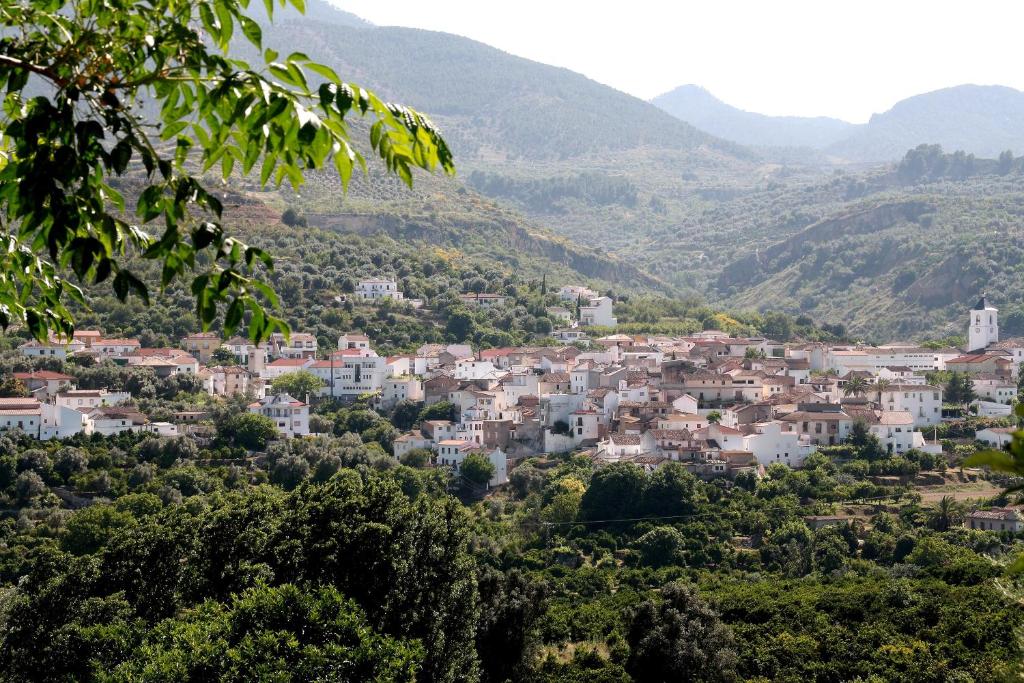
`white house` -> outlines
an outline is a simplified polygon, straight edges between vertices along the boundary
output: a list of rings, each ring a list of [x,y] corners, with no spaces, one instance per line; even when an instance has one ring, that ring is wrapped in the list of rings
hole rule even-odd
[[[743,436],[743,450],[751,452],[761,465],[766,466],[776,463],[781,463],[793,468],[802,467],[806,458],[816,450],[816,446],[811,442],[810,437],[784,428],[787,426],[777,420],[749,425],[753,432]]]
[[[994,402],[1007,404],[1017,399],[1018,393],[1016,383],[994,374],[980,374],[971,379],[974,390],[978,398],[987,399]]]
[[[115,406],[98,406],[86,411],[86,426],[85,430],[87,434],[98,434],[109,436],[131,431],[141,431],[148,422],[147,417],[134,408]]]
[[[1013,407],[1009,404],[977,399],[970,403],[971,407],[979,417],[1009,417],[1013,412]]]
[[[250,412],[263,415],[273,420],[280,434],[287,438],[299,436],[305,436],[309,434],[309,406],[285,393],[281,393],[264,398],[249,405]]]
[[[938,387],[929,385],[907,384],[891,384],[880,392],[874,389],[868,389],[868,397],[872,399],[881,398],[880,406],[883,410],[892,411],[909,411],[913,417],[915,426],[919,427],[936,425],[941,422],[942,390]]]
[[[603,454],[606,459],[614,461],[631,456],[654,453],[658,444],[652,432],[648,431],[640,434],[613,433],[608,435],[607,439],[598,445],[598,451]]]
[[[384,380],[381,388],[380,403],[385,406],[392,406],[402,400],[423,401],[424,397],[423,382],[415,376],[400,376],[398,377],[390,377]]]
[[[36,340],[32,340],[23,344],[18,347],[22,354],[29,357],[42,357],[64,359],[85,349],[87,345],[83,341],[75,339],[65,343],[52,339],[44,343]]]
[[[907,411],[901,410],[897,411],[879,411],[876,416],[876,420],[869,423],[869,431],[876,436],[884,447],[891,453],[902,454],[916,447],[919,441],[923,442],[923,438],[916,440],[914,425],[914,417]]]
[[[408,452],[418,448],[429,449],[433,446],[433,441],[418,432],[410,432],[401,435],[394,439],[392,445],[395,458],[399,459]]]
[[[316,361],[312,358],[278,358],[265,366],[261,374],[264,380],[271,382],[281,376],[286,374],[303,370],[308,370],[313,371],[313,366],[324,361]]]
[[[43,440],[68,438],[86,430],[87,417],[82,411],[64,406],[46,403],[41,405],[41,416],[42,420],[39,437]]]
[[[564,285],[558,292],[558,298],[563,301],[576,302],[577,300],[588,301],[599,296],[598,292],[584,286],[576,285]]]
[[[369,337],[365,334],[350,332],[339,336],[337,347],[339,350],[348,349],[355,349],[369,351],[371,347]]]
[[[993,427],[979,430],[975,434],[976,439],[998,448],[1002,448],[1011,442],[1012,436],[1016,429],[1007,427]]]
[[[314,334],[299,332],[293,332],[286,338],[283,333],[273,333],[269,340],[269,347],[270,355],[276,358],[303,359],[314,359],[317,353],[318,345],[317,339]]]
[[[600,428],[602,415],[592,408],[581,408],[571,413],[568,422],[571,435],[576,445],[586,441],[596,441],[600,436]]]
[[[469,294],[463,294],[459,295],[459,300],[467,307],[489,309],[503,306],[508,302],[509,297],[502,295],[491,293],[471,293]]]
[[[86,410],[106,406],[117,406],[130,400],[132,395],[128,392],[110,392],[104,389],[96,390],[69,390],[58,393],[55,399],[56,405],[81,410]]]
[[[1024,531],[1024,513],[1018,508],[994,508],[987,510],[975,510],[965,516],[965,526],[971,529],[991,531],[1003,531],[1017,533]]]
[[[366,279],[358,282],[355,288],[355,295],[363,299],[372,300],[377,300],[387,298],[400,301],[403,297],[403,293],[399,291],[396,281],[392,279]]]
[[[175,437],[179,436],[179,431],[177,425],[167,422],[151,422],[143,426],[140,431],[152,433],[160,437]]]
[[[557,323],[568,325],[572,323],[572,313],[569,309],[562,307],[548,307],[546,311],[549,317]]]
[[[363,394],[377,392],[381,390],[388,375],[387,359],[371,351],[349,349],[332,353],[330,359],[317,361],[309,366],[309,370],[325,381],[324,394],[334,397],[346,399],[354,399]]]
[[[138,350],[141,346],[139,340],[127,338],[114,338],[108,339],[104,338],[93,341],[89,349],[94,352],[106,357],[124,357]]]
[[[75,377],[58,372],[43,370],[37,370],[29,372],[17,372],[13,373],[15,379],[21,382],[34,397],[44,401],[62,391],[75,388]]]
[[[0,398],[0,431],[6,431],[12,429],[19,429],[30,435],[38,437],[42,420],[42,412],[41,403],[33,398]]]
[[[580,325],[585,326],[592,326],[592,325],[613,327],[617,325],[617,320],[614,316],[613,311],[613,302],[611,298],[602,296],[590,299],[588,304],[580,307]]]
[[[780,418],[784,422],[789,423],[797,433],[808,436],[811,442],[817,445],[833,445],[841,443],[848,437],[853,423],[853,418],[841,410],[837,404],[800,404],[797,411],[788,414]]]

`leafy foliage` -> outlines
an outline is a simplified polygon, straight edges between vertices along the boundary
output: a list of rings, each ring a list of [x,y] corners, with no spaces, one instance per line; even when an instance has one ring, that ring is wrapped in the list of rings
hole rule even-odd
[[[333,164],[344,185],[363,158],[351,145],[347,114],[371,115],[370,144],[389,169],[411,185],[413,167],[453,169],[450,152],[432,124],[417,111],[385,103],[359,86],[341,81],[334,71],[297,52],[282,59],[271,49],[263,53],[263,72],[225,56],[236,26],[255,48],[263,49],[260,26],[243,12],[248,0],[159,1],[142,6],[130,1],[58,3],[39,0],[5,7],[0,14],[5,35],[0,53],[0,82],[3,86],[2,153],[0,171],[0,211],[8,241],[0,289],[0,325],[24,324],[38,340],[52,332],[70,336],[75,323],[66,301],[84,303],[80,288],[62,276],[66,268],[85,284],[109,282],[120,301],[133,292],[148,304],[150,287],[123,263],[126,251],[159,263],[161,289],[190,272],[198,319],[207,330],[223,305],[225,331],[230,334],[247,318],[250,337],[262,340],[275,329],[288,330],[283,321],[266,311],[263,302],[278,305],[259,268],[273,266],[268,254],[227,234],[220,221],[224,205],[189,168],[193,162],[205,171],[217,165],[226,180],[236,167],[246,175],[259,165],[259,183],[301,185],[304,171]],[[144,166],[145,180],[135,206],[138,223],[126,221],[127,202],[110,181],[133,170],[133,162]],[[153,134],[140,108],[144,97],[159,105],[159,135]],[[40,80],[47,94],[31,97],[25,92],[31,77]],[[161,237],[150,236],[142,227],[158,218],[164,223]],[[322,81],[311,85],[307,71]]]

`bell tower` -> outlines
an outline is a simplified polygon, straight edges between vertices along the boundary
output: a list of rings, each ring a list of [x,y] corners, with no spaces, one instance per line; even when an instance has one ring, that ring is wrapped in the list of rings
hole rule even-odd
[[[967,351],[976,351],[985,349],[991,344],[998,341],[998,309],[989,303],[986,296],[984,294],[970,312],[970,319],[968,333],[969,342]]]

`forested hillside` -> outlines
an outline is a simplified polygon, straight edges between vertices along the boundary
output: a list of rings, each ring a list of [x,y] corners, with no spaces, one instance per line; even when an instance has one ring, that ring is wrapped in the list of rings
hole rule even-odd
[[[299,17],[280,19],[267,29],[267,44],[285,53],[297,45],[349,79],[429,113],[444,129],[456,155],[464,161],[475,158],[493,159],[565,160],[592,154],[624,151],[644,147],[690,152],[704,145],[727,154],[748,155],[743,149],[699,131],[646,102],[597,83],[571,71],[519,58],[475,41],[450,34],[396,27],[355,28],[341,18],[334,24],[325,11],[316,19]],[[311,7],[324,4],[314,0]]]
[[[960,310],[983,286],[999,301],[1012,302],[1014,288],[1001,300],[995,288],[1017,277],[1012,250],[1002,255],[969,253],[991,236],[991,226],[1014,220],[1021,163],[1010,154],[999,158],[916,150],[895,166],[836,170],[825,163],[826,156],[751,151],[700,132],[647,104],[570,72],[524,60],[461,37],[434,32],[365,26],[324,5],[315,20],[287,17],[266,30],[269,44],[305,46],[348,78],[385,88],[384,93],[431,111],[453,142],[460,176],[454,180],[426,178],[412,194],[380,175],[356,180],[346,197],[326,178],[301,193],[268,198],[279,209],[294,205],[316,225],[368,235],[377,234],[481,256],[532,276],[576,273],[622,291],[654,291],[700,297],[733,311],[751,306],[803,313],[873,339],[938,337],[960,326]],[[930,139],[940,117],[989,108],[997,120],[1012,119],[1016,91],[965,87],[916,97],[875,118],[899,133],[900,156]],[[877,213],[878,207],[927,204],[921,219],[933,227],[881,221],[847,234],[848,216]],[[997,140],[1000,127],[975,121],[962,129]],[[950,287],[934,286],[950,271],[957,276]],[[813,241],[801,232],[819,222],[833,229],[815,228]],[[721,105],[706,111],[724,125]],[[769,256],[784,250],[789,261]],[[891,247],[882,260],[871,255]]]

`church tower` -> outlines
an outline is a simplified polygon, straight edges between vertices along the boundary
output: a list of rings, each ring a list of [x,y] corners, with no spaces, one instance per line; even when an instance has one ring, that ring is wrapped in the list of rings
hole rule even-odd
[[[998,309],[988,302],[984,294],[970,312],[970,320],[968,333],[969,337],[968,351],[974,351],[983,350],[991,344],[998,341]]]

